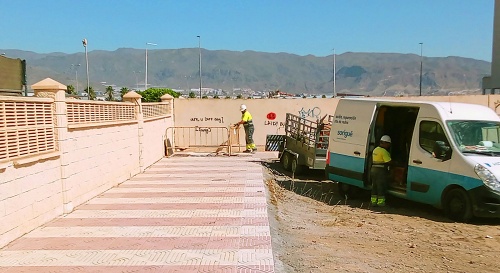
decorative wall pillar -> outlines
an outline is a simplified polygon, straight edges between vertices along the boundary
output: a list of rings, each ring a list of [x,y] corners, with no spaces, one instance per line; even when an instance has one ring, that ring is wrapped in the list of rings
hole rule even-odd
[[[169,113],[172,117],[172,121],[173,119],[173,107],[174,97],[168,94],[165,94],[160,98],[163,103],[168,103],[167,109],[168,115]],[[165,135],[163,135],[163,140],[166,154],[164,155],[172,155],[174,152],[172,148],[174,143],[174,139],[168,139],[168,137],[165,132]]]
[[[145,144],[143,143],[144,139],[144,120],[142,108],[142,101],[141,103],[142,96],[137,93],[133,91],[130,91],[123,96],[123,101],[130,102],[134,103],[135,107],[135,112],[136,118],[138,122],[138,130],[139,152],[139,162],[140,172],[143,172],[145,170],[144,163],[144,156],[143,154],[144,150],[144,146]]]
[[[67,87],[64,85],[50,78],[47,78],[30,86],[34,91],[36,97],[45,97],[54,99],[54,105],[55,137],[57,148],[60,153],[61,179],[61,184],[63,211],[65,213],[69,213],[73,211],[74,207],[70,196],[70,191],[71,189],[68,182],[69,172],[69,167],[70,160],[68,154],[71,148],[71,143],[69,143],[68,134],[67,108],[66,103],[66,95]]]
[[[168,104],[168,113],[173,114],[173,101],[174,97],[168,94],[163,95],[161,98],[160,98],[162,102],[167,102]]]

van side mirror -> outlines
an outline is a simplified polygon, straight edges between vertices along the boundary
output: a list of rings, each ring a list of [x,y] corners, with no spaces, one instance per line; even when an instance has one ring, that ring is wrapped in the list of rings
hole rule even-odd
[[[443,161],[449,160],[451,157],[451,148],[448,143],[447,143],[444,141],[435,141],[435,143],[432,154],[433,154],[434,157]]]

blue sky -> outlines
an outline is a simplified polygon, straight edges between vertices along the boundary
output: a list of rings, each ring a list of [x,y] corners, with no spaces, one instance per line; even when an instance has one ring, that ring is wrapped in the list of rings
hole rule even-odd
[[[89,51],[98,50],[114,51],[119,48],[145,48],[148,41],[158,46],[148,46],[149,50],[160,49],[197,48],[199,34],[202,48],[214,50],[281,52],[303,55],[327,56],[332,54],[334,47],[336,55],[346,52],[387,52],[420,54],[420,42],[422,42],[423,55],[433,57],[458,56],[490,61],[492,56],[493,16],[494,0],[186,0],[0,0],[0,49],[16,49],[44,53],[59,52],[70,53],[83,52],[82,39],[87,38]]]

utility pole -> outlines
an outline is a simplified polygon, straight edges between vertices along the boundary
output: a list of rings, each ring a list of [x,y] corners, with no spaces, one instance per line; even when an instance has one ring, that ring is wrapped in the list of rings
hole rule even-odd
[[[419,88],[419,94],[421,97],[422,93],[422,69],[423,65],[422,52],[423,43],[421,42],[420,44],[419,42],[421,51],[420,58],[420,71]]]
[[[200,91],[199,89],[200,96],[200,100],[202,97],[202,80],[201,63],[201,37],[202,36],[198,35],[199,45],[199,85]]]
[[[88,56],[87,49],[87,39],[83,39],[82,42],[85,49],[86,62],[86,66],[87,82],[87,90],[88,100],[91,100],[90,93],[90,89],[89,72]]]
[[[336,91],[336,58],[335,49],[333,49],[333,97],[335,98],[337,96]]]

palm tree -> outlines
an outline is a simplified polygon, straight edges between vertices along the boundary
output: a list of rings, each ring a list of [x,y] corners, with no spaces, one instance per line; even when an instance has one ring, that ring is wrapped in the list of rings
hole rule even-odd
[[[94,90],[92,86],[85,88],[84,92],[85,91],[88,95],[89,97],[89,100],[94,100],[96,99],[96,95]]]
[[[131,92],[129,91],[131,90],[126,87],[122,87],[120,91],[122,99],[123,101],[123,97],[126,93]]]
[[[106,97],[106,101],[113,101],[114,99],[114,95],[113,93],[114,91],[112,86],[107,86],[106,89],[106,93],[105,91]]]
[[[75,89],[73,85],[68,85],[67,88],[66,94],[67,92],[67,94],[76,95]]]

